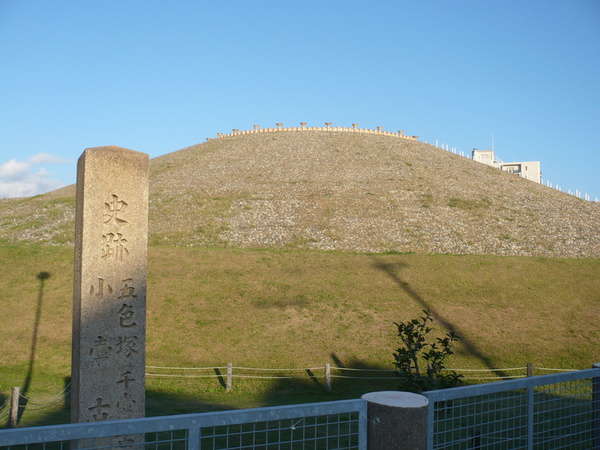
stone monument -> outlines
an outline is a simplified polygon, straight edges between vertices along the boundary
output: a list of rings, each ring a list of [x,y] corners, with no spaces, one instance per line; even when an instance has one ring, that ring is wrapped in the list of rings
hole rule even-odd
[[[86,149],[78,161],[77,178],[73,316],[71,422],[87,422],[144,417],[145,407],[146,282],[148,217],[148,155],[119,147],[109,146]],[[136,443],[137,437],[123,437],[126,443]]]

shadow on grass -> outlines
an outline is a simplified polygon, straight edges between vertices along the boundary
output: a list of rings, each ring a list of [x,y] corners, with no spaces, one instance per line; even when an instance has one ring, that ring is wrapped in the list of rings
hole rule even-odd
[[[190,381],[182,380],[175,382],[169,380],[169,385],[146,390],[146,417],[185,414],[190,414],[238,409],[252,407],[263,407],[309,403],[350,399],[355,399],[368,392],[398,389],[398,379],[392,369],[373,365],[361,360],[341,361],[335,354],[331,354],[332,389],[328,391],[324,373],[320,373],[314,369],[307,369],[303,374],[288,378],[262,380],[234,378],[232,392],[226,392],[223,375],[197,382],[197,388],[190,387]],[[28,418],[26,426],[39,426],[70,423],[69,392],[67,388],[62,407],[47,414],[40,414],[34,419]],[[65,377],[65,386],[69,385],[71,377]],[[385,374],[370,372],[384,370]],[[382,378],[374,380],[373,377]]]
[[[34,371],[34,366],[40,321],[44,294],[45,280],[49,279],[52,275],[48,272],[42,271],[37,274],[36,277],[39,281],[39,285],[36,309],[34,320],[31,346],[30,351],[28,367],[22,389],[20,393],[21,395],[17,417],[17,424],[18,424],[28,403],[27,395],[29,392],[33,377]]]
[[[391,368],[370,364],[360,359],[356,359],[343,362],[332,352],[331,357],[333,361],[331,368],[331,391],[328,391],[324,373],[319,374],[312,370],[307,371],[307,378],[280,379],[262,397],[262,403],[266,406],[320,402],[360,398],[364,393],[379,391],[398,390],[399,380]]]
[[[305,377],[284,378],[270,381],[263,392],[259,388],[268,384],[255,383],[257,387],[246,388],[253,383],[245,380],[234,382],[233,392],[229,393],[225,392],[225,379],[218,369],[211,390],[210,401],[202,400],[203,393],[190,391],[180,394],[184,389],[177,388],[157,390],[149,389],[146,394],[146,416],[155,416],[203,412],[232,409],[237,409],[236,405],[245,404],[235,397],[243,390],[253,393],[246,395],[255,406],[269,406],[306,403],[356,398],[368,392],[398,389],[399,381],[391,371],[391,367],[378,367],[361,360],[342,361],[332,353],[332,390],[328,391],[324,375],[308,369]],[[374,257],[375,268],[383,271],[403,290],[424,309],[428,309],[443,326],[458,333],[464,346],[471,354],[479,359],[489,368],[495,370],[498,375],[505,375],[502,371],[494,368],[490,358],[483,354],[469,338],[456,325],[452,323],[403,281],[399,273],[406,265],[398,262],[390,263]],[[25,379],[23,393],[26,394],[32,382],[38,331],[44,294],[44,283],[51,275],[47,272],[40,272],[37,276],[40,283],[28,371]],[[27,425],[43,425],[69,422],[68,398],[65,398],[65,404],[62,409],[39,417]],[[369,371],[375,370],[390,370],[390,377],[385,377]]]
[[[511,376],[502,370],[495,367],[490,357],[484,354],[476,345],[473,341],[469,339],[465,331],[460,328],[457,324],[453,323],[445,317],[416,291],[410,287],[408,283],[403,280],[399,274],[403,268],[407,267],[407,264],[398,262],[391,263],[381,260],[373,256],[375,267],[384,272],[405,292],[422,308],[431,312],[432,317],[444,326],[448,331],[453,330],[458,336],[462,344],[468,353],[482,362],[487,368],[491,370],[499,377],[506,377]]]
[[[173,393],[162,390],[146,390],[146,416],[151,417],[168,415],[189,414],[239,409],[234,405],[228,402],[228,393],[223,389],[221,395],[223,401],[217,402],[204,402],[198,398],[194,398],[189,395]],[[69,390],[64,396],[64,401],[60,409],[56,409],[46,414],[40,414],[33,418],[26,420],[26,427],[54,425],[70,423],[70,407]],[[26,413],[26,406],[22,408]],[[66,377],[69,381],[71,377]]]
[[[523,389],[483,395],[482,401],[473,402],[471,397],[454,400],[436,412],[436,422],[444,424],[444,431],[436,437],[438,446],[453,442],[469,442],[473,445],[496,445],[500,435],[503,440],[503,447],[515,445],[526,439],[529,433],[527,390]],[[594,403],[591,385],[587,391],[566,392],[562,389],[536,393],[536,438],[543,444],[560,442],[564,448],[592,448],[584,445],[592,443],[594,438]],[[259,406],[288,405],[358,398],[368,392],[394,390],[399,381],[392,375],[389,379],[380,381],[360,380],[362,371],[387,369],[374,366],[360,360],[343,362],[333,353],[332,358],[337,364],[335,370],[352,370],[355,375],[352,379],[334,379],[332,392],[328,392],[322,378],[316,375],[300,379],[280,379],[264,392]],[[213,398],[223,399],[217,403],[202,402],[170,392],[151,390],[146,392],[147,417],[241,409],[227,402],[236,395],[235,391],[230,393],[221,388]],[[68,423],[69,411],[65,409],[47,415],[30,426]],[[237,389],[242,391],[248,387],[243,385],[248,380],[241,380]],[[218,380],[211,379],[218,386]]]

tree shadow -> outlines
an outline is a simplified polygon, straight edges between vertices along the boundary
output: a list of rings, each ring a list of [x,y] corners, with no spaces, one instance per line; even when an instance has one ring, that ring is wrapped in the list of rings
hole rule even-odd
[[[472,340],[468,338],[466,332],[446,318],[433,306],[413,289],[402,279],[398,273],[404,268],[408,267],[407,264],[398,262],[392,263],[380,260],[375,256],[373,256],[375,269],[376,268],[384,272],[423,309],[430,311],[432,317],[436,320],[448,330],[453,330],[458,336],[461,343],[469,354],[478,359],[489,369],[497,375],[501,377],[509,377],[510,375],[500,369],[496,368],[489,356],[485,355]]]
[[[328,389],[325,373],[314,368],[306,369],[299,375],[297,371],[293,377],[263,380],[251,380],[233,377],[233,387],[231,392],[226,391],[225,375],[217,368],[213,379],[202,384],[197,393],[192,392],[182,393],[171,385],[164,388],[157,387],[146,390],[146,417],[201,413],[246,408],[238,403],[240,399],[244,399],[248,392],[258,389],[264,389],[263,393],[256,396],[259,400],[251,407],[263,407],[299,404],[360,398],[365,393],[377,391],[399,390],[399,380],[393,368],[374,365],[358,358],[343,362],[336,354],[331,353],[331,390]],[[27,427],[70,423],[70,377],[64,377],[64,400],[60,409],[52,411],[28,421]],[[385,374],[369,372],[374,370],[387,372]]]
[[[372,364],[360,359],[354,359],[343,362],[335,353],[331,353],[332,364],[331,369],[331,391],[328,388],[324,372],[319,374],[315,369],[306,370],[307,377],[296,377],[288,379],[284,378],[275,381],[264,394],[261,399],[264,406],[286,405],[360,398],[364,394],[376,391],[399,390],[400,381],[393,368]]]
[[[151,417],[184,414],[191,414],[229,410],[235,410],[240,408],[225,401],[213,402],[201,401],[197,399],[188,397],[171,392],[150,389],[146,391],[146,417]],[[70,423],[70,394],[68,390],[64,392],[64,402],[60,409],[56,409],[46,414],[38,416],[36,419],[28,421],[26,427],[44,426]],[[223,387],[222,394],[224,400],[228,394]],[[70,382],[70,377],[65,377],[65,383]]]
[[[213,403],[192,398],[188,398],[171,392],[160,391],[151,389],[146,391],[146,417],[151,417],[167,415],[204,413],[228,410],[235,410],[240,408],[226,402]],[[223,398],[228,395],[224,387],[222,392]]]
[[[392,366],[375,365],[360,359],[342,361],[336,354],[332,353],[332,390],[328,391],[324,373],[319,373],[319,369],[306,369],[304,376],[282,379],[269,383],[260,399],[260,406],[268,406],[317,402],[357,398],[368,392],[399,389],[400,382]],[[227,393],[224,374],[215,369],[218,398],[223,397],[224,401],[204,401],[199,396],[181,395],[174,391],[150,389],[146,391],[146,410],[148,416],[166,415],[205,412],[230,409],[239,409],[226,400]],[[494,367],[491,360],[464,333],[405,282],[399,274],[407,265],[400,262],[390,263],[374,257],[374,264],[377,269],[383,271],[422,308],[431,311],[432,316],[446,328],[457,332],[465,349],[499,375],[506,376],[502,371]],[[49,272],[40,272],[37,276],[39,283],[39,288],[28,369],[24,384],[23,396],[29,391],[34,373],[35,358],[44,296],[45,281],[51,277]],[[65,407],[41,417],[30,425],[45,425],[59,423],[69,423],[69,389],[65,389]],[[235,380],[233,391],[243,390],[246,382]],[[372,369],[389,371],[389,377],[371,373]],[[26,401],[20,408],[20,418],[26,406]],[[66,387],[70,380],[65,380]]]
[[[337,369],[351,369],[357,374],[350,379],[334,379],[332,392],[327,392],[323,379],[313,372],[319,383],[315,384],[311,377],[278,380],[265,392],[259,407],[288,405],[350,399],[355,399],[368,392],[397,390],[399,381],[393,370],[358,359],[343,361],[332,352],[331,357]],[[506,423],[507,413],[516,422],[527,419],[527,404],[526,397],[521,396],[507,407],[505,396],[493,397],[484,404],[462,403],[460,399],[448,404],[442,413],[449,414],[452,409],[460,410],[460,414],[450,415],[444,422],[450,430],[462,430],[464,442],[494,442],[498,432],[498,424]],[[557,411],[577,411],[581,414],[593,415],[593,403],[579,397],[563,397],[559,391],[541,392],[543,397],[537,400],[539,405],[553,405],[549,407],[542,407],[539,413],[546,428],[554,430],[562,430],[561,434],[567,439],[574,439],[574,445],[578,446],[577,436],[586,435],[593,436],[593,421],[568,420],[565,426],[565,415],[557,415]],[[207,413],[226,410],[236,410],[241,408],[220,401],[216,403],[202,402],[169,392],[148,389],[146,393],[146,417],[182,414]],[[46,415],[29,426],[69,423],[69,408]],[[361,379],[361,371],[367,372],[371,370],[389,370],[391,376],[385,380]],[[526,422],[517,426],[510,422],[511,429],[526,428]],[[225,399],[229,394],[223,389],[220,394]],[[238,389],[242,391],[246,388],[242,386]],[[69,380],[65,379],[67,385]]]

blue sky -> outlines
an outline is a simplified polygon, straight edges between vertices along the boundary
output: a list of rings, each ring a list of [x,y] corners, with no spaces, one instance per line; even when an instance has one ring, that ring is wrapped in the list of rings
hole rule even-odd
[[[272,127],[279,121],[290,127],[305,121],[311,126],[359,124],[362,129],[381,126],[388,131],[402,130],[430,143],[444,143],[466,153],[494,146],[497,156],[506,162],[540,160],[544,179],[562,188],[600,196],[600,0],[404,1],[284,1],[20,0],[0,0],[0,197],[35,195],[76,181],[76,160],[87,147],[116,145],[158,156],[190,146],[233,128]]]

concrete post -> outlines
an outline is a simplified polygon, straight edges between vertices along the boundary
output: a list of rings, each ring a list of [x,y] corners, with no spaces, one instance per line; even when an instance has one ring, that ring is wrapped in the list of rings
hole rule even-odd
[[[384,449],[389,450],[425,450],[427,442],[427,417],[429,401],[426,397],[414,393],[394,391],[384,391],[365,394],[361,397],[368,402],[368,450]]]

